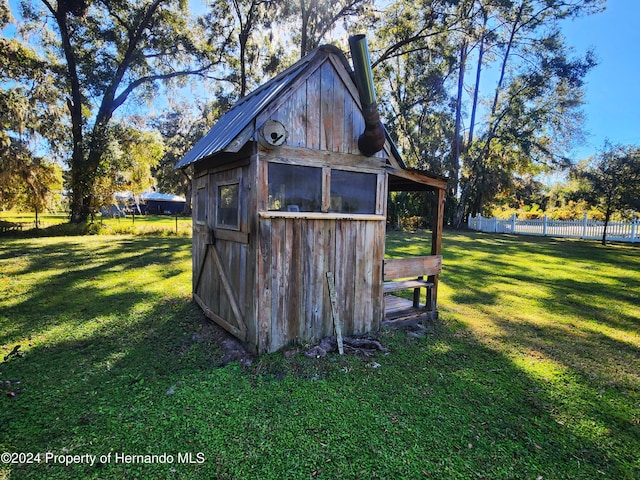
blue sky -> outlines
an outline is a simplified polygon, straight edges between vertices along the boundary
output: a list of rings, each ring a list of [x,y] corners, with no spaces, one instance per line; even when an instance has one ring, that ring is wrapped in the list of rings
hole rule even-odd
[[[574,46],[577,53],[583,53],[589,46],[594,49],[599,63],[588,75],[584,110],[586,118],[586,129],[589,133],[585,143],[574,151],[576,159],[584,158],[593,154],[604,145],[605,138],[613,143],[640,145],[640,0],[608,0],[606,10],[602,13],[565,23],[563,30],[568,44]]]

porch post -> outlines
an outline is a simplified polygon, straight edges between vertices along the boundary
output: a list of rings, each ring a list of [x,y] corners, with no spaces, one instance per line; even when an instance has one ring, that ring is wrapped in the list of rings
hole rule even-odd
[[[444,213],[445,189],[436,189],[432,209],[432,240],[431,255],[440,255],[442,248],[442,234],[444,219]],[[438,275],[433,275],[428,277],[428,281],[433,282],[433,287],[427,290],[426,306],[426,310],[437,315],[437,302],[438,280]]]

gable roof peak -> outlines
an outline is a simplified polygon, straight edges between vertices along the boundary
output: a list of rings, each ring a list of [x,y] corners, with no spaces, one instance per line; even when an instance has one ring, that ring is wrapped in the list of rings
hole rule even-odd
[[[231,109],[224,114],[214,125],[175,166],[176,169],[185,167],[190,164],[226,149],[233,141],[269,104],[304,72],[311,64],[315,64],[318,59],[327,58],[331,55],[337,56],[351,75],[351,70],[344,54],[337,46],[327,44],[318,47],[297,62],[250,93],[236,102]]]

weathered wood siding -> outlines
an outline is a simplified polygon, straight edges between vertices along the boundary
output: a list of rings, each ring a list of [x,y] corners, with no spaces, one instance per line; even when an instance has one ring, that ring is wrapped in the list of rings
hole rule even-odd
[[[309,75],[303,77],[292,87],[292,91],[281,100],[274,103],[273,107],[258,115],[256,122],[258,129],[266,120],[273,119],[279,121],[287,128],[288,134],[286,145],[290,147],[300,147],[318,150],[359,155],[357,139],[364,130],[365,124],[360,108],[358,93],[350,78],[349,74],[341,63],[333,58],[329,57],[315,67]],[[391,154],[389,145],[375,156],[388,158]]]
[[[338,302],[338,312],[345,334],[361,334],[378,330],[383,314],[382,271],[384,248],[385,221],[378,220],[314,219],[266,217],[259,220],[258,283],[260,287],[258,292],[259,352],[273,351],[291,343],[312,343],[334,332],[329,292],[326,277],[327,270],[334,272]]]
[[[246,207],[255,203],[254,190],[248,185],[255,180],[255,175],[250,175],[251,165],[221,171],[209,170],[200,173],[194,181],[194,208],[197,209],[197,188],[206,188],[207,195],[206,208],[206,221],[198,222],[198,211],[194,212],[193,231],[193,290],[194,298],[203,309],[206,315],[243,340],[254,344],[256,340],[256,331],[253,311],[255,258],[250,245],[252,222],[255,218],[255,210]],[[219,185],[226,185],[230,182],[240,182],[240,224],[238,230],[232,230],[216,228],[217,193]]]

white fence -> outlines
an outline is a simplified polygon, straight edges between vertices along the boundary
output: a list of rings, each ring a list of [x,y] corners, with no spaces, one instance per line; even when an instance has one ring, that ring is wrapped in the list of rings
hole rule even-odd
[[[493,233],[502,233],[536,235],[559,237],[568,237],[586,239],[601,239],[604,231],[604,222],[589,220],[586,215],[582,220],[565,221],[548,219],[546,215],[543,219],[527,220],[517,219],[515,215],[511,219],[503,220],[494,218],[485,218],[479,215],[475,217],[469,217],[468,228],[479,231]],[[640,241],[640,221],[636,217],[632,222],[620,223],[610,222],[607,226],[607,240],[636,243]]]

